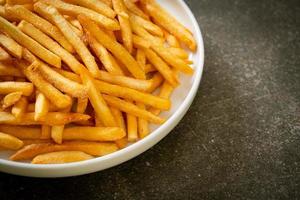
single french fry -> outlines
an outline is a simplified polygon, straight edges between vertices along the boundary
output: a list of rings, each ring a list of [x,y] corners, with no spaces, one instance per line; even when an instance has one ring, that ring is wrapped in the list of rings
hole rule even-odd
[[[9,81],[5,82],[0,82],[0,94],[8,94],[14,92],[23,92],[21,93],[25,96],[30,96],[32,94],[33,90],[33,84],[28,82],[20,82]]]
[[[3,98],[2,103],[2,108],[5,109],[15,104],[19,101],[22,96],[22,92],[18,91],[19,92],[13,92],[8,94]]]
[[[98,27],[95,23],[84,16],[79,15],[78,18],[81,23],[98,41],[106,48],[116,57],[123,63],[132,74],[135,77],[141,79],[145,79],[145,75],[144,73],[138,64],[135,60],[123,46],[112,39],[103,31]]]
[[[104,3],[98,0],[66,0],[66,2],[67,2],[81,6],[88,8],[106,16],[113,19],[115,18],[116,14],[111,8],[111,7]]]
[[[145,137],[150,133],[148,121],[144,119],[140,118],[136,119],[138,120],[138,134],[141,139]],[[140,109],[144,109],[145,110],[146,108],[144,104],[138,102],[136,103],[137,105]]]
[[[37,72],[38,65],[40,65],[41,64],[35,61],[30,66],[23,70],[24,73],[29,80],[35,85],[37,89],[43,93],[51,103],[52,103],[59,108],[64,108],[70,105],[71,103],[71,99],[69,96],[65,95],[62,93],[48,82]]]
[[[42,125],[41,128],[41,134],[40,139],[50,139],[51,137],[51,126],[46,125]]]
[[[147,120],[150,122],[157,123],[155,124],[160,124],[164,123],[165,119],[158,117],[147,111],[140,109],[135,105],[131,103],[124,100],[122,100],[116,97],[114,97],[107,95],[103,95],[103,97],[107,103],[109,105],[118,109],[122,111],[130,114]]]
[[[0,48],[0,61],[6,61],[11,60],[11,56],[1,47]]]
[[[9,135],[5,133],[0,132],[0,147],[3,147],[9,149],[15,150],[19,149],[23,146],[23,142],[17,138],[13,136]]]
[[[0,131],[6,133],[15,137],[23,140],[24,139],[41,139],[41,129],[38,127],[23,126],[13,125],[5,125],[1,124],[0,127]]]
[[[56,67],[60,68],[61,66],[61,59],[56,55],[51,52],[42,46],[34,40],[22,32],[16,27],[5,19],[1,17],[0,18],[0,29],[8,34],[21,45],[26,47],[27,48],[33,53],[46,62]]]
[[[66,163],[77,162],[91,159],[94,157],[90,155],[80,151],[60,151],[58,152],[53,152],[39,155],[34,158],[31,163],[34,164],[61,164]]]
[[[136,48],[150,48],[151,45],[148,41],[141,37],[134,34],[133,35],[133,46]]]
[[[184,43],[193,51],[195,51],[197,47],[195,40],[190,32],[181,24],[165,10],[155,2],[151,1],[150,3],[146,4],[146,8],[151,16],[152,17],[157,21],[159,22],[159,25],[163,27],[168,31],[175,36]]]
[[[163,37],[163,32],[160,27],[150,21],[143,18],[134,14],[130,14],[130,20],[137,24],[137,25],[141,26],[149,32],[154,35],[161,37]]]
[[[170,68],[155,52],[150,49],[144,49],[146,56],[150,63],[152,63],[155,68],[156,66],[156,68],[162,75],[170,84],[175,86],[178,85],[178,81],[177,80],[174,76],[173,73]]]
[[[54,70],[62,75],[67,78],[71,80],[76,82],[81,83],[81,81],[80,76],[76,74],[65,70],[53,68]]]
[[[126,113],[127,123],[127,138],[129,142],[135,142],[138,138],[138,130],[137,117],[128,113]],[[129,102],[133,104],[131,105],[135,105],[131,102]]]
[[[23,58],[22,57],[22,48],[19,44],[9,37],[5,36],[7,35],[1,34],[0,35],[0,44],[11,54],[19,59]]]
[[[118,127],[119,127],[125,131],[126,131],[126,127],[125,122],[123,115],[121,111],[115,108],[111,107],[111,111],[114,117]]]
[[[45,64],[44,63],[40,63],[40,64],[38,67],[38,69],[41,75],[50,83],[61,91],[66,93],[73,97],[79,97],[83,98],[87,97],[87,88],[80,84],[71,80],[70,80],[57,72]]]
[[[94,156],[102,156],[107,154],[112,153],[118,150],[118,147],[113,143],[107,143],[91,142],[75,141],[65,142],[60,145],[51,143],[41,144],[34,144],[26,146],[18,151],[13,155],[9,158],[12,160],[26,160],[31,159],[36,156],[41,154],[59,151],[81,151]]]
[[[119,97],[131,100],[140,102],[151,106],[165,110],[169,109],[171,104],[170,101],[166,101],[165,99],[157,98],[156,96],[146,93],[145,93],[132,89],[116,85],[114,85],[101,81],[96,81],[96,85],[99,91],[102,93]]]
[[[94,58],[79,37],[74,33],[72,29],[68,24],[66,19],[52,6],[48,6],[42,3],[39,2],[35,4],[35,6],[39,6],[42,12],[50,17],[55,23],[64,35],[68,40],[74,47],[77,53],[78,53],[85,64],[94,77],[98,76],[99,70]]]
[[[79,6],[74,5],[72,4],[66,3],[60,0],[42,0],[38,1],[55,7],[61,12],[65,14],[71,15],[75,15],[76,16],[81,14],[86,16],[92,20],[96,22],[100,25],[104,27],[109,30],[119,30],[120,28],[119,24],[114,20],[105,16],[90,9]]]
[[[26,140],[22,140],[24,144],[24,146],[35,144],[50,143],[51,143],[51,140],[49,139],[24,139]]]
[[[51,103],[49,103],[49,112],[53,112],[60,111],[60,108],[57,107]],[[26,111],[29,112],[35,112],[35,103],[32,103],[28,104]]]
[[[163,76],[159,73],[157,73],[159,72],[155,73],[153,77],[148,81],[151,82],[151,87],[146,91],[150,93],[151,93],[155,91],[163,82],[164,80]]]
[[[77,101],[76,109],[75,112],[78,113],[84,113],[87,107],[89,99],[88,101],[88,98],[78,98]]]
[[[169,83],[165,81],[161,88],[160,92],[158,96],[165,99],[169,99],[169,98],[172,93],[174,89],[174,87],[172,87]],[[161,111],[160,109],[154,108],[153,107],[149,109],[149,112],[153,113],[155,115],[159,115]]]
[[[89,44],[91,48],[102,63],[106,70],[110,73],[116,75],[124,75],[124,74],[118,65],[114,65],[114,64],[111,58],[110,54],[105,47],[103,47],[87,30],[86,33],[88,40]]]
[[[147,15],[135,4],[134,3],[132,0],[124,0],[124,3],[128,10],[136,15],[141,17],[147,20],[149,20],[149,16]]]
[[[88,93],[89,99],[95,111],[96,116],[102,121],[105,126],[112,127],[116,126],[116,123],[113,117],[109,108],[103,98],[101,94],[98,92],[97,87],[95,84],[95,82],[85,70],[82,70],[81,77],[82,80],[84,84],[88,89]]]
[[[55,143],[59,144],[63,144],[62,143],[63,138],[62,137],[64,129],[64,125],[59,125],[61,126],[52,126],[51,131],[51,137]]]
[[[6,12],[5,7],[7,6],[1,5],[0,8],[0,16],[2,16],[4,18],[9,20],[10,21],[17,21],[18,19],[11,15]]]
[[[54,39],[62,45],[66,50],[70,52],[74,52],[74,48],[72,46],[64,37],[58,29],[58,28],[53,25],[46,20],[31,12],[25,8],[21,6],[17,5],[18,6],[6,7],[6,9],[5,9],[8,15],[13,16],[21,20],[24,20],[32,24],[39,29]]]
[[[146,60],[146,56],[143,50],[141,49],[137,49],[136,58],[137,61],[144,71],[145,71]]]
[[[158,45],[163,45],[165,41],[165,39],[161,37],[154,36],[147,31],[146,30],[144,27],[138,24],[133,20],[130,20],[132,29],[135,34],[140,37],[144,38],[148,43]]]
[[[114,10],[116,11],[117,15],[120,25],[122,37],[123,44],[127,50],[131,53],[132,53],[133,44],[132,41],[132,32],[128,14],[127,10],[123,2],[123,0],[112,0]]]
[[[66,128],[63,132],[63,140],[81,140],[96,141],[100,141],[104,142],[109,141],[114,141],[122,138],[126,135],[123,129],[122,129],[118,127],[85,127],[73,126],[75,127]]]
[[[22,4],[20,5],[25,4],[29,4],[33,3],[33,0],[6,0],[6,3],[9,5],[11,5]]]
[[[27,98],[23,97],[21,97],[19,101],[15,103],[16,104],[12,107],[11,112],[16,118],[18,118],[22,116],[26,111],[28,103],[28,102]]]
[[[22,117],[18,118],[15,118],[12,114],[5,112],[0,112],[0,124],[15,125],[45,125],[58,126],[80,121],[86,121],[91,118],[90,117],[89,115],[77,113],[73,113],[53,112],[49,112],[42,118],[37,121],[34,120],[34,114],[36,113],[24,113]]]
[[[19,69],[15,67],[10,64],[7,64],[3,62],[0,62],[0,76],[9,76],[20,77],[24,77],[24,75]]]
[[[49,102],[45,95],[43,93],[39,92],[38,91],[36,95],[35,110],[35,114],[34,119],[37,121],[45,116],[49,111]]]

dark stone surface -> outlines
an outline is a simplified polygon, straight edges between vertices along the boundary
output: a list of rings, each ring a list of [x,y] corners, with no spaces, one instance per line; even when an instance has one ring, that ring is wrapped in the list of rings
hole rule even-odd
[[[187,2],[197,17],[203,31],[206,50],[204,77],[197,96],[190,110],[182,121],[171,134],[150,150],[129,162],[105,171],[79,177],[56,179],[38,179],[19,177],[0,173],[0,199],[102,199],[295,199],[300,198],[300,61],[299,53],[300,7],[299,0],[188,0]]]

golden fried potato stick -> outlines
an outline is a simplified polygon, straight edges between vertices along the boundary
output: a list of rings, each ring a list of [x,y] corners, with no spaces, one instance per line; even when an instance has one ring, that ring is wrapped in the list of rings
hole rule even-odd
[[[138,138],[138,130],[137,117],[128,113],[126,113],[127,131],[127,140],[130,142],[135,142]],[[132,101],[129,102],[133,104],[131,105],[134,105]]]
[[[189,30],[186,28],[165,10],[159,5],[156,2],[152,1],[146,4],[146,8],[149,13],[159,24],[161,26],[171,33],[188,46],[190,50],[195,51],[197,47],[196,42]]]
[[[106,48],[116,57],[123,63],[132,74],[135,78],[141,79],[145,79],[145,75],[144,73],[136,61],[122,45],[115,41],[103,31],[92,21],[87,18],[87,17],[79,15],[78,19],[84,27]]]
[[[30,96],[32,94],[33,90],[33,84],[28,82],[20,82],[8,81],[6,82],[0,82],[0,94],[6,94],[14,92],[18,92],[18,91],[22,92],[24,96]]]
[[[60,144],[62,144],[63,139],[62,137],[64,129],[65,128],[64,125],[59,125],[61,126],[52,126],[51,129],[51,137],[55,143]]]
[[[49,111],[52,112],[60,111],[61,109],[57,107],[51,103],[49,103]],[[29,105],[28,103],[27,110],[25,111],[30,112],[35,112],[35,103],[30,103]]]
[[[139,108],[135,105],[127,101],[119,99],[120,98],[110,96],[108,95],[103,95],[103,97],[107,103],[109,105],[118,109],[122,111],[130,114],[147,120],[150,122],[157,124],[161,124],[165,122],[165,119],[158,117],[147,111],[143,110]]]
[[[92,20],[96,22],[100,25],[104,27],[109,30],[118,30],[121,28],[120,27],[117,21],[107,17],[90,9],[79,6],[74,5],[72,4],[66,3],[60,0],[40,0],[39,2],[43,3],[56,7],[61,13],[69,15],[74,15],[76,16],[81,14],[86,16]]]
[[[144,49],[146,56],[149,61],[161,74],[171,85],[176,86],[178,85],[178,81],[177,80],[174,76],[172,71],[168,65],[153,51],[150,49]]]
[[[180,48],[180,44],[176,37],[174,35],[170,34],[169,33],[166,37],[166,40],[168,44],[172,47],[176,48]]]
[[[33,159],[31,163],[34,164],[61,164],[66,163],[77,162],[87,160],[94,158],[94,157],[90,155],[80,151],[60,151],[58,152],[53,152],[39,155],[34,158]]]
[[[135,23],[140,26],[141,26],[149,32],[154,35],[161,37],[163,37],[164,34],[163,33],[162,29],[158,26],[150,21],[143,18],[134,14],[130,14],[130,20],[134,23]]]
[[[138,134],[140,139],[141,137],[141,139],[145,137],[150,133],[148,121],[144,119],[140,118],[136,119],[138,120]],[[139,108],[142,109],[146,110],[146,108],[144,104],[138,102],[136,103]]]
[[[26,111],[28,103],[28,102],[27,98],[23,97],[21,97],[19,101],[15,103],[16,104],[12,107],[11,112],[16,118],[18,118],[22,116]]]
[[[43,93],[39,92],[38,91],[36,95],[35,110],[35,114],[34,119],[37,121],[45,116],[49,111],[49,102],[45,95]]]
[[[62,93],[52,85],[48,82],[38,73],[37,69],[40,64],[41,63],[34,61],[30,66],[23,70],[24,73],[29,80],[35,85],[37,89],[45,95],[49,101],[59,108],[64,108],[68,107],[71,103],[71,98],[68,96]]]
[[[0,112],[0,124],[15,125],[45,125],[58,126],[80,121],[86,121],[91,118],[90,117],[89,115],[77,113],[73,113],[53,112],[48,112],[43,118],[36,121],[34,119],[34,114],[36,113],[24,113],[22,117],[18,118],[15,118],[12,114],[5,112]]]
[[[166,100],[150,94],[142,92],[132,89],[116,85],[111,84],[101,81],[96,81],[96,85],[99,91],[102,93],[127,99],[143,103],[149,105],[153,107],[159,108],[164,110],[168,110],[169,109],[171,105],[170,101],[166,101]]]
[[[18,151],[13,155],[9,158],[12,160],[26,160],[31,159],[36,156],[41,154],[60,151],[81,151],[94,156],[102,156],[107,154],[112,153],[118,150],[118,147],[113,143],[105,143],[93,142],[75,141],[65,142],[60,145],[51,143],[39,144],[34,144],[26,146]]]
[[[112,114],[110,110],[99,91],[97,89],[95,82],[86,70],[82,70],[81,77],[82,80],[84,84],[88,89],[88,93],[89,99],[95,111],[96,116],[98,117],[105,126],[111,127],[115,127],[116,125],[116,123]]]
[[[119,148],[123,148],[126,147],[127,143],[128,143],[126,130],[126,126],[125,122],[124,117],[121,111],[115,108],[112,107],[110,108],[112,113],[114,117],[118,127],[120,127],[123,131],[124,129],[125,136],[122,138],[115,141],[115,142]]]
[[[89,45],[95,54],[99,59],[102,63],[106,70],[110,73],[116,75],[124,75],[123,71],[121,69],[118,65],[114,65],[113,61],[112,61],[110,53],[108,52],[106,48],[101,45],[87,30],[85,30]]]
[[[54,70],[62,75],[67,78],[78,83],[82,83],[82,82],[79,75],[76,74],[72,72],[61,69],[52,68],[54,69]]]
[[[124,3],[128,10],[136,15],[141,17],[147,20],[149,20],[149,16],[144,13],[132,0],[124,0]]]
[[[9,5],[11,5],[22,4],[20,5],[25,4],[32,4],[33,2],[33,0],[6,0],[6,3]]]
[[[74,49],[70,43],[64,37],[57,27],[56,27],[46,20],[35,14],[31,12],[22,6],[17,5],[10,7],[6,7],[5,11],[6,11],[8,15],[16,17],[21,20],[24,20],[32,24],[40,30],[44,32],[46,34],[51,37],[63,46],[66,50],[70,52],[74,52]]]
[[[89,127],[73,126],[75,127],[66,128],[63,132],[63,140],[79,140],[96,141],[105,142],[110,141],[114,141],[123,138],[126,134],[123,129],[122,129],[118,127]]]
[[[21,45],[26,47],[27,48],[33,53],[46,62],[56,67],[60,68],[61,66],[61,61],[60,57],[59,57],[48,50],[42,46],[34,40],[22,32],[16,27],[5,19],[1,17],[0,18],[0,30],[5,32],[8,34]]]
[[[25,77],[23,73],[17,68],[10,64],[4,63],[5,62],[0,62],[0,76],[8,76],[21,77]]]
[[[89,99],[88,101],[88,98],[77,98],[77,102],[75,110],[76,113],[84,113],[86,110],[88,103]]]
[[[120,24],[122,39],[123,44],[127,50],[131,53],[132,53],[133,47],[132,36],[132,32],[128,14],[127,10],[123,2],[123,0],[112,0],[114,10],[116,11],[118,19]]]
[[[145,73],[148,73],[157,71],[158,70],[154,67],[153,66],[152,64],[146,64],[145,67]]]
[[[140,66],[142,67],[143,71],[145,71],[146,60],[146,56],[143,50],[139,48],[138,47],[136,54],[136,59]]]
[[[0,44],[11,54],[15,57],[19,59],[23,58],[22,57],[22,48],[19,44],[9,37],[3,34],[0,34]]]
[[[5,109],[15,104],[19,101],[22,96],[22,92],[18,91],[19,92],[13,92],[8,94],[3,98],[2,103],[2,108]]]
[[[5,125],[1,124],[0,127],[0,131],[8,134],[23,140],[24,139],[41,139],[41,130],[39,127],[35,126],[36,127],[27,126],[9,125]]]
[[[99,69],[96,63],[94,58],[82,41],[73,31],[71,27],[69,25],[67,21],[57,10],[57,9],[52,6],[48,6],[42,3],[39,2],[35,4],[35,7],[39,7],[44,14],[50,17],[55,23],[64,35],[68,40],[74,47],[76,51],[80,56],[86,66],[95,78],[98,74],[99,73]]]
[[[83,98],[87,97],[87,88],[81,84],[78,83],[68,79],[69,78],[66,78],[54,70],[50,67],[43,63],[42,63],[38,66],[38,70],[43,77],[50,83],[61,91],[71,96],[72,97],[79,97]]]
[[[12,59],[10,55],[1,47],[0,48],[0,61],[8,61]]]
[[[99,0],[104,3],[110,7],[112,7],[112,1],[110,0]]]
[[[9,135],[5,133],[0,132],[0,147],[3,147],[8,149],[15,150],[19,149],[23,146],[23,142],[17,138],[13,136]]]
[[[69,3],[74,4],[88,8],[106,16],[113,19],[115,18],[116,14],[112,8],[111,10],[111,7],[104,3],[98,0],[64,0]]]
[[[188,59],[189,56],[187,52],[184,50],[180,48],[170,47],[171,48],[167,48],[170,53],[177,56],[178,57],[182,59]]]
[[[49,143],[51,143],[51,140],[49,139],[24,139],[22,140],[24,144],[24,146],[25,146],[33,144]]]

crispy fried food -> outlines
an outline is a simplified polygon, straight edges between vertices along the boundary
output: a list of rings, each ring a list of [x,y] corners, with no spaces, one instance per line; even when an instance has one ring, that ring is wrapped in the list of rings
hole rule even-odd
[[[8,94],[3,98],[2,103],[2,108],[5,109],[13,105],[19,101],[22,96],[22,92],[18,91],[19,92],[13,92]]]
[[[20,59],[22,58],[22,48],[19,44],[9,37],[5,36],[7,35],[1,34],[0,35],[0,44],[10,53],[17,58]]]
[[[80,151],[60,151],[58,152],[53,152],[39,155],[34,158],[31,163],[34,164],[60,164],[64,163],[77,162],[86,160],[91,159],[94,157],[90,155]]]
[[[8,94],[14,92],[23,92],[21,93],[25,96],[30,96],[32,94],[33,90],[33,84],[28,82],[20,82],[9,81],[5,82],[0,82],[0,94]]]

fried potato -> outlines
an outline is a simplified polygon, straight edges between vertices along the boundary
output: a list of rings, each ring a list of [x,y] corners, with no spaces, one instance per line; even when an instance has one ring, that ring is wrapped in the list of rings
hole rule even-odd
[[[28,103],[28,102],[27,98],[23,97],[21,97],[19,101],[15,103],[16,104],[12,107],[11,112],[16,118],[18,118],[22,116],[26,111]]]
[[[5,82],[0,82],[0,94],[8,94],[14,92],[23,92],[21,93],[25,96],[30,96],[32,94],[33,90],[33,84],[28,82],[20,82],[9,81]]]
[[[143,18],[139,16],[134,14],[130,14],[130,20],[140,26],[141,26],[149,32],[154,35],[161,37],[163,37],[164,34],[163,33],[162,29],[158,26],[150,21]]]
[[[5,62],[0,62],[0,76],[9,76],[20,77],[24,77],[24,74],[17,68],[10,64],[4,63]]]
[[[26,160],[31,159],[38,155],[46,153],[61,151],[81,151],[94,156],[102,156],[107,154],[112,153],[118,150],[118,147],[113,143],[107,143],[91,142],[75,141],[71,141],[69,142],[65,142],[60,145],[51,143],[39,144],[34,144],[26,146],[18,151],[13,155],[9,158],[12,160]]]
[[[52,126],[51,131],[51,137],[55,143],[60,144],[61,144],[63,139],[62,137],[64,129],[64,126],[62,125],[60,126]]]
[[[0,35],[0,44],[11,54],[17,58],[20,59],[22,58],[22,48],[19,44],[9,37],[5,36],[7,35],[1,34]]]
[[[0,48],[0,61],[6,61],[11,60],[11,56],[1,47]]]
[[[5,125],[1,124],[0,127],[0,131],[6,133],[22,140],[25,139],[41,139],[41,130],[39,127],[35,126],[34,127],[28,126],[7,125]]]
[[[0,147],[3,147],[9,149],[15,150],[19,149],[23,146],[23,142],[17,138],[13,136],[0,132]]]
[[[88,101],[88,98],[78,98],[77,101],[75,112],[78,113],[84,113],[86,110],[88,103],[89,99]]]
[[[43,93],[39,92],[37,92],[36,97],[35,107],[35,111],[34,120],[38,121],[40,119],[44,117],[49,111],[49,102],[45,95]]]
[[[109,30],[119,30],[120,28],[118,22],[101,14],[94,11],[90,9],[75,5],[66,3],[60,0],[41,0],[38,2],[41,2],[55,7],[61,12],[64,14],[75,15],[79,15],[81,14],[86,16],[92,20],[96,22],[100,25],[104,27]]]
[[[50,139],[51,137],[51,126],[47,125],[41,125],[41,134],[40,139]]]
[[[91,159],[94,157],[90,155],[80,151],[60,151],[58,152],[53,152],[39,155],[34,158],[31,163],[34,164],[60,164],[73,162],[77,162],[86,160]]]
[[[150,132],[148,124],[148,121],[144,119],[140,118],[137,119],[138,130],[138,134],[141,139],[147,136]],[[136,104],[140,109],[144,109],[145,110],[146,108],[144,104],[137,102]]]
[[[33,0],[6,0],[6,3],[9,5],[11,5],[22,4],[20,5],[25,4],[29,4],[33,3]]]
[[[135,4],[134,3],[132,0],[124,0],[124,3],[128,10],[136,15],[141,17],[147,20],[149,20],[149,16],[147,15]]]
[[[19,92],[13,92],[8,94],[3,98],[2,103],[2,108],[5,109],[13,105],[17,102],[19,101],[22,96],[22,92],[18,91]]]

